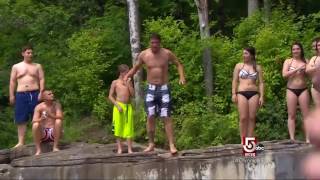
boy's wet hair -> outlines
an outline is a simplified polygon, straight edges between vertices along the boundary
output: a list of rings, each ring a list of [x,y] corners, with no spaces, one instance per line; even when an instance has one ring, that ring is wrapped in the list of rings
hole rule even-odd
[[[119,74],[125,72],[129,70],[129,66],[125,64],[122,64],[118,66],[118,72]]]
[[[160,41],[161,41],[161,36],[157,33],[152,33],[150,37],[150,41],[152,39],[156,39]]]
[[[28,45],[23,46],[21,50],[21,52],[25,52],[27,50],[33,50],[33,48],[31,44],[26,44]]]

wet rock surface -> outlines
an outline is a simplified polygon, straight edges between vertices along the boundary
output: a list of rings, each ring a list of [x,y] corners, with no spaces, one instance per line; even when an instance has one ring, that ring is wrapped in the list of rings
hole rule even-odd
[[[264,146],[264,151],[251,158],[244,157],[241,145],[230,144],[202,149],[197,149],[180,151],[178,155],[173,156],[165,150],[157,149],[155,152],[147,153],[142,152],[145,147],[138,144],[134,144],[134,154],[116,154],[116,144],[96,144],[76,143],[61,145],[61,151],[57,152],[51,152],[52,148],[52,144],[47,144],[43,145],[43,153],[38,156],[34,156],[35,150],[33,145],[27,145],[21,148],[12,150],[0,150],[0,179],[111,179],[200,179],[235,178],[260,179],[303,178],[300,172],[300,162],[307,153],[312,150],[312,146],[301,142],[297,142],[293,143],[287,140],[275,141],[261,142]]]

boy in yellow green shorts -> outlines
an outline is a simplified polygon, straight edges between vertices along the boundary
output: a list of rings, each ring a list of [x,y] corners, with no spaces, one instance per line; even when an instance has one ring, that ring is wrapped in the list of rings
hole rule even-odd
[[[114,80],[111,85],[109,93],[109,99],[114,105],[113,112],[113,116],[114,134],[117,139],[117,153],[120,154],[122,153],[122,148],[121,139],[127,139],[128,153],[132,153],[132,139],[134,135],[133,118],[133,111],[132,106],[130,102],[130,98],[134,96],[134,89],[130,78],[124,82],[123,78],[129,70],[129,66],[122,64],[118,66],[119,75],[118,79]]]

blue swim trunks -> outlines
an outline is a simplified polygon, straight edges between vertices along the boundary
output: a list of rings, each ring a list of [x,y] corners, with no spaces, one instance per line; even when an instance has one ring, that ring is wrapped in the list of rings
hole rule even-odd
[[[163,85],[158,85],[148,84],[147,87],[145,99],[145,106],[146,112],[148,117],[152,116],[156,116],[158,115],[161,117],[170,117],[171,113],[171,95],[169,87],[167,84]]]
[[[39,90],[34,90],[36,91],[17,92],[16,94],[15,109],[15,123],[19,124],[24,123],[26,123],[29,119],[33,117],[34,110],[36,105],[38,104],[38,100]]]

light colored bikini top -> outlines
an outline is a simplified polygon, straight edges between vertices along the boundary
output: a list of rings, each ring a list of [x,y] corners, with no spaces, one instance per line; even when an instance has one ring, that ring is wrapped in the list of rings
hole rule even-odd
[[[251,79],[256,80],[257,78],[258,73],[257,72],[251,73],[247,71],[244,69],[244,64],[239,73],[239,77],[243,79]]]
[[[314,65],[316,65],[316,61],[319,56],[316,56],[315,60],[314,61]]]
[[[293,60],[292,58],[290,65],[289,64],[289,68],[288,71],[297,69],[297,67],[292,66]],[[300,71],[300,70],[299,69],[299,71]],[[304,70],[303,69],[303,71],[304,71]]]

